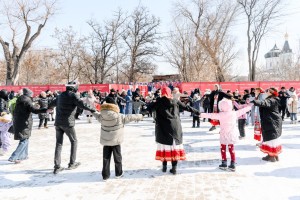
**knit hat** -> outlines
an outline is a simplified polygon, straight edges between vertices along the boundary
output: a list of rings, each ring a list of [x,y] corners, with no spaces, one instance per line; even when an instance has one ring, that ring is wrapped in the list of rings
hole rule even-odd
[[[114,88],[113,88],[109,91],[112,92],[116,92]]]
[[[30,97],[34,96],[33,95],[33,93],[30,89],[26,88],[23,88],[22,92],[23,90],[23,95]]]
[[[161,96],[166,96],[168,98],[172,98],[172,94],[170,88],[168,87],[163,87],[161,92]]]

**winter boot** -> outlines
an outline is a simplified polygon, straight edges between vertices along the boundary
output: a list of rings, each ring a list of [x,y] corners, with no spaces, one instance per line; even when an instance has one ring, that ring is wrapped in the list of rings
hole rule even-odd
[[[279,157],[277,156],[275,156],[276,161],[279,161]]]
[[[276,160],[275,156],[270,156],[268,155],[264,157],[263,156],[262,160],[272,162],[276,162]]]
[[[194,122],[192,128],[195,128],[195,125]]]
[[[198,122],[197,124],[197,128],[200,128],[200,124]]]
[[[162,164],[162,172],[166,172],[167,170],[167,162],[165,160]]]
[[[236,170],[235,166],[235,162],[233,161],[231,161],[231,163],[228,167],[229,170],[231,171],[235,171]]]
[[[178,174],[177,173],[177,166],[172,166],[172,169],[170,169],[170,173],[172,173],[174,175]]]
[[[219,164],[219,169],[224,170],[228,169],[227,168],[227,160],[222,160],[222,162],[220,166]]]
[[[212,131],[216,129],[216,128],[217,127],[213,126],[208,130],[211,131]]]

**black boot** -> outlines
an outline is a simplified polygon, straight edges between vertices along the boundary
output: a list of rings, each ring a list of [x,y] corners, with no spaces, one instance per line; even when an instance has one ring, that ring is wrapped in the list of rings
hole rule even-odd
[[[197,128],[200,128],[200,124],[198,122],[197,124]]]
[[[211,131],[212,131],[216,129],[216,128],[217,127],[213,126],[208,130]]]
[[[170,173],[172,173],[174,175],[178,174],[177,173],[177,161],[172,161],[172,169],[170,169]]]
[[[219,169],[226,170],[227,168],[227,160],[222,160],[222,162],[220,166],[219,164]]]
[[[279,157],[277,156],[275,156],[276,161],[279,161]]]
[[[165,160],[162,165],[162,172],[166,172],[167,170],[167,162]]]
[[[232,160],[230,166],[228,166],[228,169],[231,171],[235,171],[236,170],[235,166],[235,162],[233,161]]]
[[[264,157],[263,156],[262,160],[272,162],[276,162],[277,161],[275,157],[276,156],[270,156],[268,155]]]
[[[170,169],[170,173],[172,173],[174,175],[178,174],[177,173],[177,166],[172,166],[172,169]]]

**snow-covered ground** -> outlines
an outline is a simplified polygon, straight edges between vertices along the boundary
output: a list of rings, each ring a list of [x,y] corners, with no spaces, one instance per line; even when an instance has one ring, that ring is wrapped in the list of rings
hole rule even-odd
[[[89,199],[185,199],[234,199],[293,200],[300,199],[300,124],[290,125],[288,119],[284,122],[282,139],[283,149],[279,162],[273,163],[265,162],[260,159],[265,155],[256,148],[253,138],[253,127],[247,127],[247,138],[236,145],[237,172],[220,171],[217,167],[220,163],[218,131],[208,132],[209,124],[201,122],[201,128],[191,128],[192,119],[187,115],[182,117],[182,122],[184,134],[184,145],[187,155],[187,160],[179,163],[179,173],[175,176],[169,173],[161,173],[161,162],[155,160],[156,145],[154,139],[154,125],[149,117],[142,122],[128,124],[125,129],[125,140],[122,146],[124,176],[121,180],[114,177],[113,161],[111,167],[111,178],[104,183],[101,176],[102,160],[102,147],[99,142],[100,134],[100,124],[94,120],[92,124],[88,124],[84,119],[77,121],[76,129],[79,142],[77,156],[77,160],[82,163],[80,167],[74,170],[64,171],[57,175],[53,175],[53,162],[55,143],[55,130],[51,121],[48,129],[37,130],[37,119],[35,119],[34,129],[29,144],[29,159],[20,164],[13,164],[7,161],[8,157],[17,146],[18,141],[12,141],[12,146],[8,155],[0,158],[0,199],[40,199]],[[70,144],[68,139],[65,135],[62,156],[62,166],[67,167],[70,151]]]

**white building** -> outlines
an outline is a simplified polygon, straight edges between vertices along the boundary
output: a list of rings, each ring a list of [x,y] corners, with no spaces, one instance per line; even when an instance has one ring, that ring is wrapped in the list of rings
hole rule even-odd
[[[293,63],[293,54],[292,50],[289,45],[288,39],[288,35],[286,32],[285,37],[285,42],[281,51],[276,44],[274,46],[269,52],[265,54],[266,64],[266,69],[267,71],[271,70],[275,70],[280,68],[281,67],[286,66],[288,67],[292,65]]]

